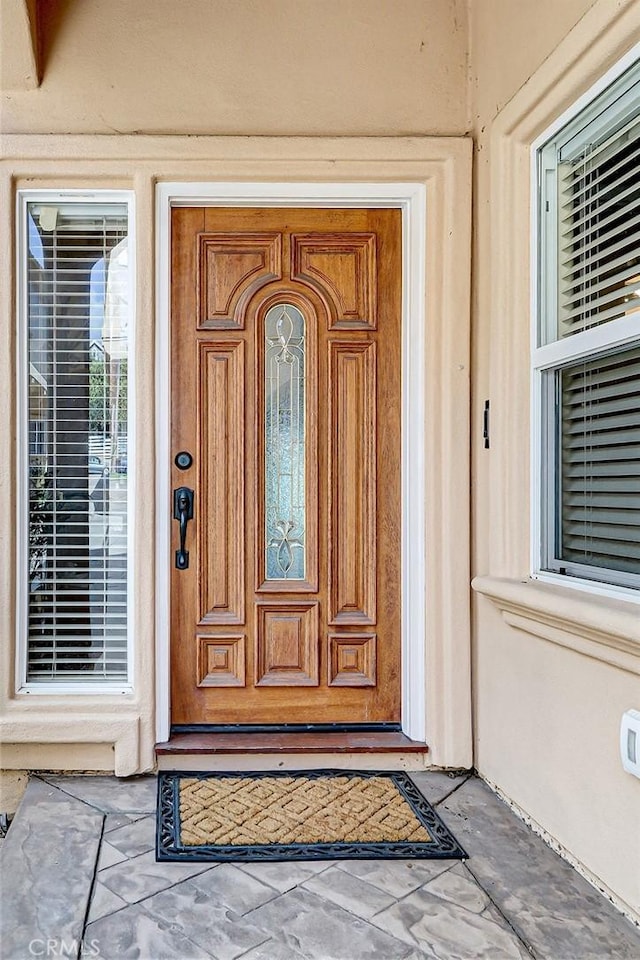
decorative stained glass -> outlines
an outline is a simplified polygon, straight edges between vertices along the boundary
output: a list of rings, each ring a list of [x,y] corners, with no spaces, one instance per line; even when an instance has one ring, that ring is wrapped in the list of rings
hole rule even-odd
[[[305,320],[298,308],[286,303],[272,307],[265,316],[265,526],[266,580],[301,580],[305,577]]]

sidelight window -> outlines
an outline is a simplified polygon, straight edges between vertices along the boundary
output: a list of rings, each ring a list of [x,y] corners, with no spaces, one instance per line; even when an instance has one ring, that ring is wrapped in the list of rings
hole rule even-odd
[[[540,508],[540,571],[623,587],[640,588],[640,176],[640,65],[636,65],[594,100],[537,151],[539,228],[538,342],[534,352],[534,380],[539,419]]]
[[[21,195],[20,290],[20,357],[22,438],[19,575],[23,602],[19,618],[21,661],[19,685],[35,691],[49,685],[122,687],[128,683],[129,530],[130,336],[132,313],[132,254],[128,195],[107,192],[88,195],[25,192]]]

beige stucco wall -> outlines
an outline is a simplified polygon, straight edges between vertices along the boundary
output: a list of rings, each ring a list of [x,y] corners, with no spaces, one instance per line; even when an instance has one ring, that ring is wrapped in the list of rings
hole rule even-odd
[[[242,0],[39,0],[43,82],[37,93],[12,91],[3,96],[2,126],[6,132],[52,133],[176,133],[231,135],[361,135],[462,134],[468,127],[466,95],[467,19],[466,0]],[[10,37],[5,36],[5,57],[12,57]]]
[[[137,479],[134,638],[134,690],[119,696],[15,696],[13,682],[15,567],[7,563],[0,570],[0,722],[8,767],[100,768],[112,761],[120,775],[150,769],[154,764],[155,720],[154,524],[155,240],[154,188],[157,180],[407,180],[424,183],[429,195],[427,230],[437,239],[428,254],[429,402],[442,413],[429,422],[430,463],[439,463],[438,450],[451,450],[449,423],[455,422],[458,451],[449,476],[434,467],[428,480],[437,508],[428,519],[431,542],[440,542],[429,611],[429,670],[434,692],[427,705],[433,761],[454,766],[471,764],[468,646],[467,561],[468,523],[457,501],[466,502],[466,468],[452,470],[467,462],[468,378],[468,269],[460,276],[460,263],[468,263],[470,240],[470,141],[443,137],[468,130],[466,0],[205,0],[38,0],[2,0],[0,7],[0,257],[9,277],[13,265],[12,214],[16,187],[111,187],[135,190],[137,238]],[[0,492],[9,508],[0,515],[0,540],[9,556],[15,544],[15,402],[10,428],[0,434]],[[15,292],[8,282],[0,286],[0,382],[15,383]],[[27,13],[38,9],[38,21],[30,31]],[[33,88],[33,59],[42,83]],[[443,583],[442,571],[451,567],[452,575]],[[451,687],[448,699],[435,691]]]
[[[640,38],[640,3],[603,0],[535,0],[479,0],[470,4],[472,115],[475,141],[472,417],[473,564],[477,591],[473,605],[473,660],[475,760],[478,770],[635,916],[640,916],[640,781],[623,772],[619,756],[619,723],[624,709],[640,707],[640,606],[561,588],[537,586],[530,582],[529,533],[530,472],[529,349],[530,300],[529,265],[529,143]],[[491,400],[491,448],[485,451],[481,438],[484,399]]]
[[[3,141],[5,156],[0,162],[0,261],[10,266],[13,260],[12,211],[15,189],[72,186],[89,190],[111,186],[134,191],[136,202],[136,349],[135,354],[136,450],[130,450],[130,476],[135,478],[133,594],[133,691],[92,696],[14,693],[13,671],[17,577],[15,564],[0,565],[0,738],[11,746],[2,756],[8,768],[33,769],[44,763],[66,769],[99,769],[112,758],[118,776],[153,769],[157,714],[167,708],[167,699],[156,695],[155,682],[163,664],[162,652],[156,657],[155,643],[166,637],[166,620],[156,612],[155,576],[169,563],[170,551],[164,547],[156,558],[156,520],[168,500],[155,501],[155,401],[166,398],[166,379],[156,376],[155,344],[160,336],[161,313],[155,296],[157,223],[154,206],[157,181],[190,182],[246,181],[266,184],[285,176],[293,182],[313,184],[353,182],[365,185],[378,180],[394,197],[393,181],[424,186],[416,203],[431,242],[423,260],[422,246],[414,244],[414,272],[427,280],[412,295],[424,297],[426,351],[419,362],[411,361],[425,385],[429,415],[426,434],[425,479],[430,495],[426,510],[426,535],[439,564],[428,564],[423,588],[428,601],[424,625],[427,666],[426,723],[417,739],[428,739],[432,764],[457,767],[471,766],[468,577],[468,489],[469,289],[459,265],[468,262],[470,247],[471,140],[465,138],[217,138],[6,135]],[[10,410],[9,429],[0,431],[0,492],[9,508],[0,515],[0,540],[9,556],[15,550],[16,470],[16,404]],[[15,297],[10,284],[0,286],[0,382],[15,383]],[[44,741],[55,746],[43,751]]]

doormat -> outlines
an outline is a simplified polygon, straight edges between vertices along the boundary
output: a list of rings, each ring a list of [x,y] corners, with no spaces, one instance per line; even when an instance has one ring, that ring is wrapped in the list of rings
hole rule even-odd
[[[175,861],[232,861],[243,862],[267,860],[434,858],[466,859],[466,853],[405,772],[316,770],[300,772],[212,773],[161,772],[158,777],[156,859]]]

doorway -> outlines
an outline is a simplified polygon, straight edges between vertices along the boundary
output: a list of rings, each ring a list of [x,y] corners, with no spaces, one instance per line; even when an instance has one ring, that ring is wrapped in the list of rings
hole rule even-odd
[[[401,715],[401,464],[402,213],[397,209],[221,208],[175,207],[171,227],[171,438],[173,509],[171,596],[171,709],[173,725],[399,723]]]

